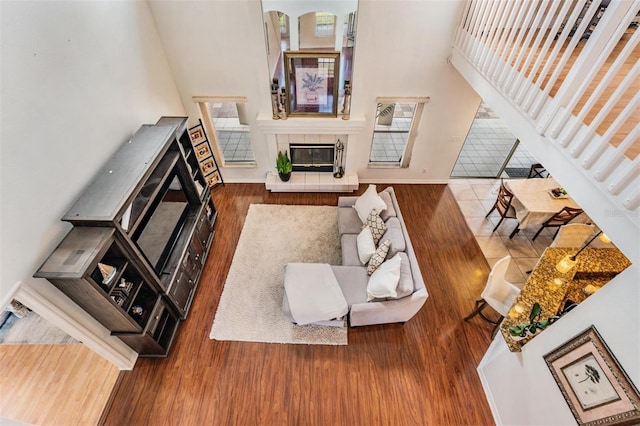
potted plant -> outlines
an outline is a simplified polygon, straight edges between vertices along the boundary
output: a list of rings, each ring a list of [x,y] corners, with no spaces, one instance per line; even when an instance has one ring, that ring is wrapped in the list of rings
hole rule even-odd
[[[308,101],[317,101],[317,95],[316,91],[320,88],[324,79],[320,76],[316,74],[305,73],[305,77],[302,78],[303,86],[302,84],[302,89],[309,89],[306,93],[306,97]]]
[[[283,182],[287,182],[290,178],[292,170],[292,165],[287,153],[279,150],[277,158],[276,167],[280,178]]]
[[[539,330],[543,330],[548,326],[557,320],[560,316],[552,316],[542,321],[540,321],[542,310],[538,302],[535,302],[532,307],[529,317],[529,322],[513,326],[508,329],[510,334],[515,340],[519,340],[535,333]]]

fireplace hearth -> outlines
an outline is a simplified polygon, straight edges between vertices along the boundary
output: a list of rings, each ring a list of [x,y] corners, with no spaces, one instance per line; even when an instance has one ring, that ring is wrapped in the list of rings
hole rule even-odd
[[[312,145],[306,144],[290,144],[289,148],[293,171],[308,172],[333,172],[333,167],[335,151],[335,144],[316,144]]]

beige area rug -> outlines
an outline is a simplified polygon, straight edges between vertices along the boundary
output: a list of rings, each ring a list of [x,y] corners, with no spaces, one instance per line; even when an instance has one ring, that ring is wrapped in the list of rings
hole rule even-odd
[[[347,345],[347,327],[298,326],[291,323],[281,311],[282,304],[284,267],[288,262],[299,262],[341,264],[341,251],[337,226],[337,207],[327,206],[300,206],[251,204],[249,209],[223,290],[210,335],[210,339],[275,343],[341,345]]]

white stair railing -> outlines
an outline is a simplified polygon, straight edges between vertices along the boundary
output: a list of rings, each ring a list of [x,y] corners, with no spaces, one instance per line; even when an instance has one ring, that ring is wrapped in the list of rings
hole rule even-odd
[[[597,0],[468,0],[464,5],[459,23],[454,36],[454,56],[458,55],[479,74],[531,123],[537,133],[545,138],[600,189],[616,208],[626,212],[627,217],[637,218],[640,210],[640,100],[639,87],[640,59],[638,55],[640,32],[636,27],[640,13],[640,0],[602,2]]]

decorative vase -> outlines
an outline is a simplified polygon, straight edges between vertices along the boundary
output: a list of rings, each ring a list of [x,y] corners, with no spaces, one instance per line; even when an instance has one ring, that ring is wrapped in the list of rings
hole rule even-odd
[[[291,177],[291,173],[290,172],[288,173],[279,173],[279,176],[282,181],[285,182],[289,181],[290,177]]]

